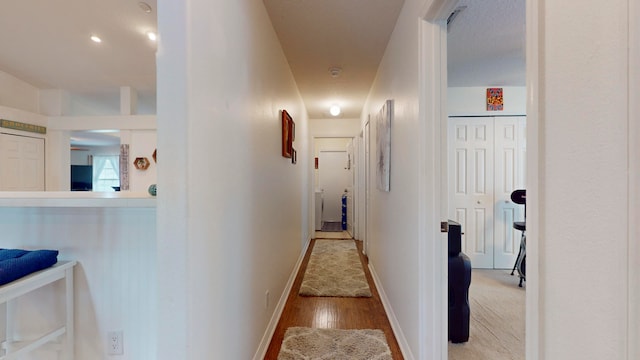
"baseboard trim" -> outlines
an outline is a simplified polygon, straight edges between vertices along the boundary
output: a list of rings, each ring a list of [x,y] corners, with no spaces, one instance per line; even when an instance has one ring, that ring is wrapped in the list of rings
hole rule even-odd
[[[381,301],[388,317],[393,331],[400,348],[402,355],[405,360],[414,360],[415,358],[412,353],[410,349],[409,345],[403,333],[399,323],[396,317],[392,307],[390,306],[388,298],[380,282],[376,272],[372,264],[369,262],[369,269],[376,287],[381,299]]]
[[[303,248],[285,287],[267,327],[259,346],[252,360],[263,360],[270,344],[280,318],[284,309],[284,307],[291,291],[296,277],[300,269],[303,260],[312,238],[308,238]]]

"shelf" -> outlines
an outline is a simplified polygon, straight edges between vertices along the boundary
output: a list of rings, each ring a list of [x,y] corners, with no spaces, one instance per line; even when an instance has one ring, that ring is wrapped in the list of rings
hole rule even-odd
[[[127,191],[115,192],[76,192],[66,191],[46,192],[39,191],[35,192],[0,192],[0,207],[87,207],[110,208],[154,208],[156,205],[156,197],[151,196],[146,192],[131,192]]]

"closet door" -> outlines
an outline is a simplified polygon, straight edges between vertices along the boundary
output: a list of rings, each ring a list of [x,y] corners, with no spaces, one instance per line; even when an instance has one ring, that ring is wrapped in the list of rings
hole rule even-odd
[[[514,189],[524,189],[524,162],[525,158],[524,147],[524,139],[525,117],[496,117],[494,122],[495,134],[495,179],[494,194],[495,198],[494,229],[494,269],[511,269],[515,263],[520,244],[521,232],[513,229],[513,221],[524,221],[524,206],[512,202],[510,196]]]
[[[449,123],[449,186],[452,192],[450,196],[453,207],[453,219],[461,224],[463,232],[462,241],[463,252],[468,255],[474,268],[493,268],[494,254],[493,226],[494,220],[494,137],[493,118],[481,117],[451,117]]]
[[[7,134],[0,134],[0,191],[45,191],[44,178],[44,139]]]

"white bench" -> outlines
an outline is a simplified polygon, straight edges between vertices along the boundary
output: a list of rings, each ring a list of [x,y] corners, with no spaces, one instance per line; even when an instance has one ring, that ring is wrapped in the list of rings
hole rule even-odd
[[[6,303],[6,339],[1,344],[4,354],[0,356],[0,360],[17,359],[47,344],[61,344],[62,359],[73,360],[74,354],[74,318],[73,271],[76,261],[60,261],[53,266],[31,274],[4,285],[0,287],[0,304]],[[42,287],[53,283],[59,280],[65,280],[65,320],[64,325],[37,338],[29,341],[14,341],[15,314],[14,310],[16,298]]]

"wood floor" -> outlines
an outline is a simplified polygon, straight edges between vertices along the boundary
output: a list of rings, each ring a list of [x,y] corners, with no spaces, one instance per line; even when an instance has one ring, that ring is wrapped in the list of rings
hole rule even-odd
[[[312,240],[306,253],[298,273],[265,357],[265,360],[276,360],[278,355],[285,331],[288,327],[299,326],[321,328],[350,329],[379,329],[384,332],[394,360],[403,360],[399,346],[393,333],[385,311],[367,265],[367,259],[362,253],[362,241],[355,241],[358,248],[368,282],[373,294],[371,298],[314,297],[301,297],[298,293],[315,240]]]

